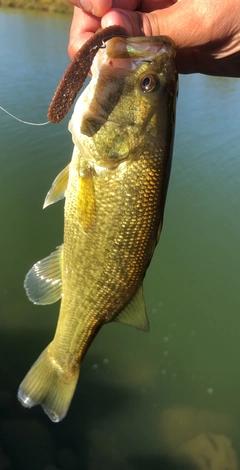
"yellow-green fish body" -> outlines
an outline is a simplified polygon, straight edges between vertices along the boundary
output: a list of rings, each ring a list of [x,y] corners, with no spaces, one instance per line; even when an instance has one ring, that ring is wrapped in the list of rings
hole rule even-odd
[[[170,169],[174,127],[177,80],[174,64],[174,46],[171,40],[165,37],[149,38],[115,38],[108,41],[105,48],[99,50],[92,66],[93,79],[78,100],[69,126],[75,145],[70,165],[57,177],[45,200],[45,207],[65,196],[64,244],[48,257],[34,265],[26,276],[25,285],[29,298],[35,303],[46,304],[61,299],[60,315],[54,338],[30,370],[20,386],[18,396],[24,406],[42,405],[45,411],[53,421],[60,421],[67,413],[76,385],[82,360],[90,344],[103,324],[115,320],[148,331],[148,324],[142,290],[142,283],[160,234]]]

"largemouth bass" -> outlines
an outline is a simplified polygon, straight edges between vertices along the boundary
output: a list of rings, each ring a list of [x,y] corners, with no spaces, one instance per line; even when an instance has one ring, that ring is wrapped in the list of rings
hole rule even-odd
[[[35,304],[49,304],[61,299],[59,318],[54,338],[34,364],[20,385],[18,397],[24,406],[29,407],[40,404],[51,420],[57,422],[65,417],[75,390],[83,358],[93,339],[104,324],[113,321],[129,324],[147,332],[148,322],[143,295],[143,280],[161,232],[165,200],[170,172],[174,130],[177,77],[174,64],[175,48],[173,42],[167,37],[143,37],[139,38],[115,37],[106,42],[99,50],[93,62],[91,82],[78,99],[69,126],[74,144],[74,148],[71,162],[56,178],[46,198],[44,208],[65,196],[64,243],[51,255],[35,264],[25,278],[25,288],[28,296]]]

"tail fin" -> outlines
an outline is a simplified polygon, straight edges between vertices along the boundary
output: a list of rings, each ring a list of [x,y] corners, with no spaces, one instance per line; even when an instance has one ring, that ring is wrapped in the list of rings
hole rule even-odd
[[[67,379],[60,366],[51,359],[48,353],[48,348],[46,348],[39,357],[37,361],[33,365],[20,385],[18,392],[18,398],[23,406],[30,408],[36,405],[40,404],[45,412],[53,422],[60,422],[66,415],[72,399],[76,386],[80,370],[80,368]]]

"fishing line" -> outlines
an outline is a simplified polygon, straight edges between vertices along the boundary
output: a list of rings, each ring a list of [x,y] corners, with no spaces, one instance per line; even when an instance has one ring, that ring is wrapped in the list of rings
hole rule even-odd
[[[50,123],[50,121],[45,122],[41,123],[36,123],[25,121],[15,116],[1,106],[0,105],[0,109],[10,116],[11,117],[16,120],[27,125],[38,126],[42,126],[46,125]]]

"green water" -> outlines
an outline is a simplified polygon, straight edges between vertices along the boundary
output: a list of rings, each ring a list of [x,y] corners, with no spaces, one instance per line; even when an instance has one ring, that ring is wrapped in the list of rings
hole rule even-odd
[[[21,470],[84,469],[88,470],[197,469],[237,469],[240,449],[240,290],[239,286],[240,262],[239,246],[240,220],[240,80],[197,76],[181,76],[173,164],[161,239],[145,281],[145,296],[150,322],[150,332],[145,334],[122,325],[112,324],[103,328],[92,345],[84,361],[78,386],[68,416],[61,424],[52,424],[40,407],[30,410],[24,409],[16,399],[18,385],[37,356],[52,338],[58,317],[59,304],[47,307],[35,306],[28,301],[23,288],[24,276],[33,263],[47,255],[62,242],[63,222],[63,202],[41,211],[44,198],[54,178],[70,159],[72,150],[71,136],[67,130],[68,116],[61,124],[38,127],[25,126],[0,111],[0,218],[1,222],[0,243],[0,467]],[[48,105],[68,61],[67,48],[70,19],[61,16],[1,9],[0,14],[0,104],[25,121],[45,122]],[[182,454],[190,456],[189,463],[182,463]],[[4,459],[9,462],[9,467],[3,466]]]

